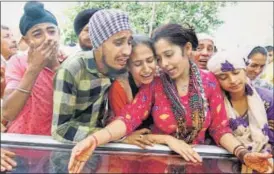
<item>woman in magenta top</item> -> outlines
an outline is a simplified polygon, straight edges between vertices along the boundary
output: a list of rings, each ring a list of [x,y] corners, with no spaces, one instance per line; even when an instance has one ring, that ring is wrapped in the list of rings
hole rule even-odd
[[[205,132],[208,129],[211,135],[217,143],[236,155],[240,160],[248,166],[260,172],[264,172],[270,169],[267,159],[271,158],[271,154],[251,153],[233,136],[229,126],[221,91],[213,74],[200,70],[191,60],[198,43],[196,35],[193,29],[184,28],[177,24],[167,24],[157,29],[153,35],[154,46],[156,51],[156,57],[161,68],[164,72],[150,84],[141,87],[137,95],[131,104],[125,107],[118,118],[103,129],[91,135],[84,140],[80,142],[73,148],[69,165],[69,172],[80,172],[96,146],[110,142],[130,133],[141,124],[143,120],[147,118],[151,109],[156,129],[154,132],[159,134],[141,135],[142,139],[159,144],[166,144],[174,151],[181,155],[185,160],[195,162],[201,162],[200,156],[195,152],[190,144],[204,144]]]
[[[168,97],[165,92],[163,81],[159,78],[157,78],[149,85],[145,85],[141,87],[140,91],[137,95],[133,101],[131,105],[127,105],[124,109],[119,119],[123,120],[126,124],[127,128],[127,133],[131,133],[133,131],[141,124],[143,120],[147,118],[150,111],[152,111],[152,115],[155,123],[156,129],[153,130],[153,133],[174,135],[174,136],[179,138],[178,131],[176,116],[174,112],[174,106],[171,101]],[[205,132],[208,128],[212,137],[213,137],[217,144],[219,144],[220,139],[223,135],[227,133],[231,133],[226,116],[225,107],[224,108],[223,98],[220,92],[220,89],[214,77],[211,73],[200,70],[201,77],[202,81],[202,85],[204,89],[205,96],[208,101],[208,106],[204,107],[205,111],[204,121],[202,124],[198,133],[195,137],[189,137],[189,143],[196,144],[203,144],[204,142]],[[197,116],[197,123],[192,120],[196,113],[192,113],[192,109],[189,105],[193,103],[190,100],[191,96],[189,92],[178,97],[178,101],[182,103],[185,108],[186,112],[185,116],[187,131],[191,131],[193,125],[194,124],[199,124],[200,120]]]

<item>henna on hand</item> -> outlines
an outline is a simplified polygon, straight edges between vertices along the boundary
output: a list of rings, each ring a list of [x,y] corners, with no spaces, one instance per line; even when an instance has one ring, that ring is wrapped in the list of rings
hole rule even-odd
[[[243,160],[246,165],[247,166],[259,172],[260,173],[264,173],[268,171],[269,169],[269,167],[273,167],[270,162],[269,162],[267,157],[262,157],[257,154],[261,154],[259,153],[247,153],[243,156]]]

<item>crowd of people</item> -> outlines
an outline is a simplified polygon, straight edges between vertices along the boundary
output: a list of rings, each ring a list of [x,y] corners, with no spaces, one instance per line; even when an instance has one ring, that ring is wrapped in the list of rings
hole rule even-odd
[[[9,27],[1,25],[1,132],[51,136],[56,140],[65,143],[74,143],[68,168],[69,172],[80,173],[97,146],[113,141],[137,145],[142,148],[156,144],[164,144],[187,160],[195,163],[202,161],[200,155],[192,148],[192,144],[207,144],[221,146],[233,154],[247,167],[260,172],[273,172],[274,123],[273,94],[273,46],[256,46],[246,54],[239,50],[218,50],[214,38],[204,33],[196,33],[192,26],[184,27],[178,24],[164,24],[154,30],[151,37],[133,33],[127,14],[116,9],[88,9],[81,11],[74,19],[74,30],[79,39],[80,50],[72,55],[66,55],[60,48],[60,29],[54,14],[44,8],[43,2],[26,2],[19,26],[22,37],[19,44],[17,44]],[[13,158],[15,154],[1,148],[1,171],[10,170],[17,165]],[[24,46],[24,50],[18,50]]]

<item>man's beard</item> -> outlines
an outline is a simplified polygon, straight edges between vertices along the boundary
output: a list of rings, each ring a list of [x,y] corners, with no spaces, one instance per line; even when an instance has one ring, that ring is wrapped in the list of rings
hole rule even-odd
[[[126,73],[127,71],[126,67],[122,68],[123,69],[118,70],[114,68],[113,68],[107,64],[106,59],[107,58],[103,55],[102,59],[104,66],[107,71],[105,75],[106,75],[112,78],[116,78],[118,76]]]

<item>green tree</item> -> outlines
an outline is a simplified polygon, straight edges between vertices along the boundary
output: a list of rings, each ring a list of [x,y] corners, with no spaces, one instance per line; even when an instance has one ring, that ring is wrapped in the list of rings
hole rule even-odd
[[[137,1],[125,2],[115,2],[111,1],[97,2],[89,2],[79,2],[78,6],[68,9],[66,13],[71,21],[66,28],[71,28],[72,30],[68,29],[64,30],[65,42],[76,41],[76,37],[73,31],[73,21],[76,15],[81,11],[85,9],[91,8],[95,8],[110,9],[110,8],[119,9],[128,13],[130,18],[131,25],[135,33],[150,34],[152,30],[163,24],[167,23],[171,23],[188,24],[194,27],[196,32],[202,32],[211,33],[224,22],[218,18],[219,10],[223,7],[234,4],[236,3],[231,2],[212,2],[214,1],[206,2],[180,2],[176,1],[172,2],[141,2]]]

